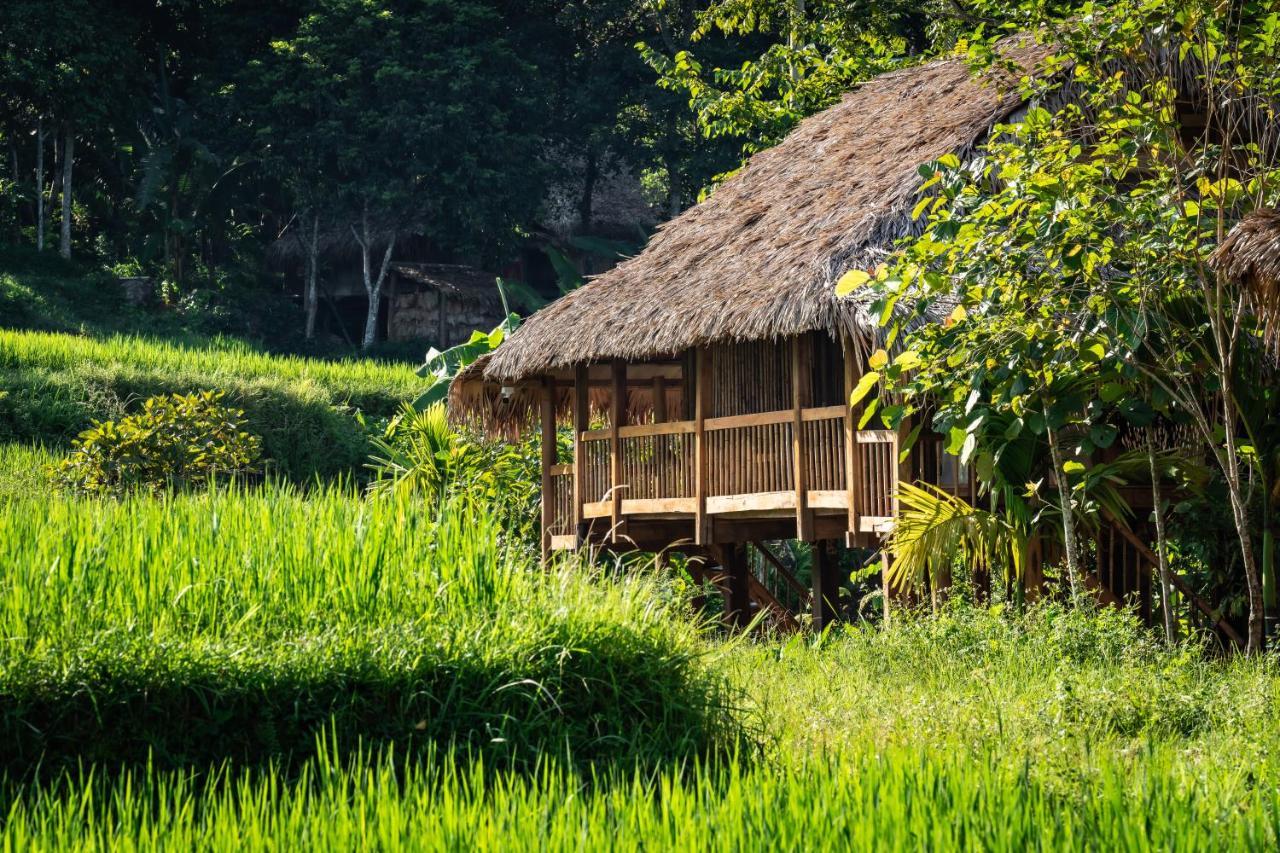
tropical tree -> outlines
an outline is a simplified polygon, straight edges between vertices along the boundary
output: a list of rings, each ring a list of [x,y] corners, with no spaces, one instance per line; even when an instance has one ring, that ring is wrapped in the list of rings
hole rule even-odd
[[[977,461],[980,474],[1024,431],[1044,436],[1057,484],[1070,577],[1080,568],[1073,546],[1071,489],[1093,451],[1116,440],[1116,421],[1149,425],[1153,407],[1135,389],[1147,387],[1156,407],[1170,406],[1190,423],[1214,459],[1226,486],[1240,547],[1249,604],[1249,649],[1257,651],[1263,643],[1263,588],[1250,512],[1250,481],[1261,475],[1243,401],[1246,389],[1261,384],[1254,352],[1258,328],[1248,294],[1208,267],[1209,255],[1233,222],[1253,206],[1274,203],[1280,186],[1275,109],[1280,90],[1276,58],[1280,16],[1253,3],[1219,7],[1193,0],[1124,3],[1064,22],[1040,19],[1061,52],[1023,94],[1043,98],[1070,80],[1069,104],[1056,112],[1033,106],[1018,125],[998,127],[984,154],[963,162],[952,156],[926,169],[925,193],[915,214],[929,216],[923,236],[877,276],[885,304],[915,302],[918,308],[943,300],[953,307],[949,323],[910,332],[899,326],[915,370],[886,378],[914,406],[935,402],[937,426],[966,435],[958,450]],[[1000,435],[986,428],[993,412],[1013,419]]]

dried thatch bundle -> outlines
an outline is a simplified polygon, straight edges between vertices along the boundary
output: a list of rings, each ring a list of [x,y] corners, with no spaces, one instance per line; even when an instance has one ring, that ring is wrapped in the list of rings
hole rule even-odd
[[[847,269],[875,264],[895,240],[919,228],[910,215],[921,185],[917,167],[949,153],[970,151],[992,128],[1021,105],[1014,76],[1000,69],[974,80],[966,61],[952,58],[883,75],[857,88],[833,107],[802,122],[782,143],[753,157],[742,171],[717,189],[711,198],[664,225],[642,253],[533,315],[493,356],[484,373],[489,381],[510,383],[556,369],[614,359],[638,360],[675,355],[689,348],[719,342],[776,339],[816,330],[848,334],[864,344],[879,333],[863,299],[837,299],[833,284]],[[1030,72],[1050,51],[1028,38],[1006,43],[1002,53],[1016,65]]]
[[[1243,287],[1254,311],[1263,326],[1265,343],[1274,356],[1280,357],[1280,211],[1269,209],[1258,209],[1245,216],[1229,233],[1211,257],[1210,262],[1214,268]]]

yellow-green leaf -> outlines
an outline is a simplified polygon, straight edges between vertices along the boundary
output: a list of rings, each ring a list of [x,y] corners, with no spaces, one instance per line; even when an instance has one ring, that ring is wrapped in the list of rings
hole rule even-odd
[[[858,405],[876,385],[879,381],[881,375],[876,371],[870,371],[862,376],[852,392],[850,399],[850,405]]]
[[[889,362],[888,353],[883,349],[878,349],[869,357],[868,364],[874,370],[879,370],[884,368]]]
[[[848,271],[838,281],[836,287],[836,295],[842,297],[849,295],[869,281],[871,277],[865,270],[855,268]]]

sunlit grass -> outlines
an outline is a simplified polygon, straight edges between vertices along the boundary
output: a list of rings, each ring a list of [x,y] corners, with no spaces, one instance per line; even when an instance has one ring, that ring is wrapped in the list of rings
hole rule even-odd
[[[154,395],[224,390],[228,404],[245,410],[250,430],[260,436],[271,470],[302,483],[314,477],[361,474],[370,449],[367,433],[419,392],[422,382],[410,367],[363,360],[331,361],[265,354],[239,341],[214,339],[194,346],[140,337],[93,338],[73,335],[0,329],[0,441],[65,447],[95,420],[118,419]]]
[[[1280,841],[1280,674],[1273,659],[1224,661],[1191,642],[1171,650],[1125,615],[1043,606],[1024,615],[956,606],[938,617],[896,619],[893,629],[847,627],[824,635],[724,643],[696,626],[669,585],[642,567],[604,575],[577,561],[547,569],[474,505],[432,509],[409,496],[375,502],[339,488],[301,492],[274,486],[259,490],[104,501],[36,494],[0,502],[0,744],[8,781],[0,782],[0,832],[8,849],[163,847],[173,849],[888,849],[1269,849]]]

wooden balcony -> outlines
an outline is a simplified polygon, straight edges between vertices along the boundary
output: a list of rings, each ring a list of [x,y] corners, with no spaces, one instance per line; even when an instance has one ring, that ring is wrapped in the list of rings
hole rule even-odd
[[[889,430],[856,430],[848,406],[829,406],[743,415],[578,431],[573,462],[549,465],[544,480],[546,546],[550,549],[575,548],[587,542],[620,542],[630,537],[629,522],[673,522],[672,537],[698,544],[725,539],[712,533],[717,519],[741,522],[772,521],[772,530],[791,533],[784,538],[812,539],[815,523],[828,534],[835,529],[850,539],[877,537],[891,528],[899,476],[909,476],[909,464],[899,461],[900,433]],[[935,456],[943,468],[950,460],[928,452],[916,455],[923,461]],[[967,486],[968,478],[956,467],[952,481]]]

